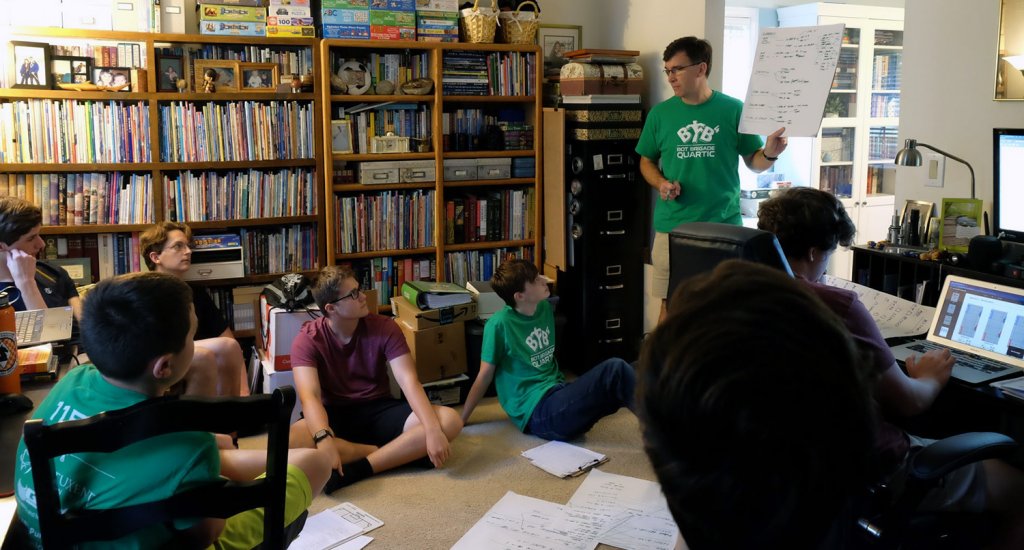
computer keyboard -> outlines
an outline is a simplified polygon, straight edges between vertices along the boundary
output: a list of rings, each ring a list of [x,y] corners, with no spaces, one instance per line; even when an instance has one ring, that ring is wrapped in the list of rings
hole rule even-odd
[[[1006,365],[998,365],[966,354],[958,350],[947,348],[933,344],[927,341],[924,341],[908,346],[908,349],[922,353],[938,349],[948,349],[955,359],[958,366],[969,368],[986,373],[998,373],[1010,371],[1013,367]]]
[[[29,342],[35,340],[34,336],[39,334],[42,329],[45,314],[45,310],[27,310],[29,311],[19,312],[16,325],[17,331],[16,337],[18,342]]]

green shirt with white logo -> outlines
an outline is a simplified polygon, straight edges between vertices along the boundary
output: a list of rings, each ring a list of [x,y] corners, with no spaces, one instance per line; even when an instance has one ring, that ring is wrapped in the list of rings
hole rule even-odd
[[[654,215],[654,229],[659,232],[668,233],[681,223],[702,221],[740,224],[738,158],[755,152],[764,144],[759,136],[739,133],[738,129],[743,106],[742,101],[713,90],[712,98],[698,105],[688,105],[678,97],[674,96],[652,108],[648,116],[641,136],[635,150],[639,154],[655,162],[661,159],[661,171],[668,180],[680,182],[681,194],[673,200],[657,200]]]
[[[548,301],[541,301],[532,316],[523,315],[507,305],[488,320],[485,326],[481,354],[481,360],[495,365],[495,382],[500,404],[511,419],[520,430],[525,430],[534,409],[548,390],[565,380],[554,359],[555,345],[555,333],[553,313]]]

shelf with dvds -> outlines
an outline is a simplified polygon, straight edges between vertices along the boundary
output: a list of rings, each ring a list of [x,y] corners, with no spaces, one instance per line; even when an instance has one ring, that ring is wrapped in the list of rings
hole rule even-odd
[[[321,81],[334,85],[322,87],[323,130],[327,203],[326,218],[327,263],[351,265],[363,283],[379,290],[380,303],[385,310],[405,279],[444,280],[464,284],[468,276],[488,277],[500,261],[512,255],[540,261],[539,178],[534,167],[540,164],[541,147],[539,141],[540,77],[536,67],[540,52],[537,46],[393,41],[356,41],[329,39],[321,41]],[[478,176],[478,164],[494,172]],[[457,222],[455,204],[461,205]],[[511,174],[514,159],[517,173]]]
[[[245,276],[210,283],[226,285],[266,282],[288,271],[315,272],[326,261],[323,235],[324,183],[318,160],[322,156],[320,90],[315,78],[296,93],[287,81],[313,76],[320,59],[316,38],[241,37],[19,27],[10,29],[10,39],[39,49],[45,86],[24,86],[25,82],[0,81],[0,189],[36,202],[44,211],[44,238],[109,240],[127,260],[104,275],[138,269],[137,234],[156,222],[165,220],[187,222],[197,234],[232,233],[241,237]],[[210,70],[216,74],[212,91],[205,84]],[[94,90],[96,84],[110,84],[111,91]]]

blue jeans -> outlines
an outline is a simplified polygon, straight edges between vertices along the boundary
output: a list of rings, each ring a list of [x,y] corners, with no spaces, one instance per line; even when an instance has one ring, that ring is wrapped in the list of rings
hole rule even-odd
[[[599,364],[573,382],[559,384],[549,390],[534,409],[527,426],[528,432],[545,439],[564,441],[573,439],[585,433],[600,419],[614,413],[623,406],[634,410],[635,371],[631,365],[619,358],[610,358]]]

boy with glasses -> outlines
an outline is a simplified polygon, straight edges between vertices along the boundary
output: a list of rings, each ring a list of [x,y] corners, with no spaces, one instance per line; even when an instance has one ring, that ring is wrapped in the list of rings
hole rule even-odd
[[[204,287],[190,285],[192,289],[193,304],[199,324],[195,336],[196,348],[192,366],[185,380],[184,390],[187,395],[228,396],[248,395],[248,384],[242,351],[224,317]],[[191,254],[192,232],[187,225],[176,222],[164,221],[153,226],[140,236],[140,246],[145,263],[150,270],[170,274],[182,280],[191,265]]]
[[[441,467],[450,455],[449,444],[461,431],[463,425],[454,409],[430,404],[418,379],[415,364],[402,332],[391,318],[369,313],[366,300],[352,271],[342,265],[322,268],[312,293],[324,316],[304,324],[292,344],[291,357],[294,382],[303,409],[303,418],[292,426],[290,441],[292,447],[329,448],[335,452],[334,471],[325,489],[326,494],[378,473],[427,457],[434,467]],[[404,400],[391,398],[387,369],[389,365],[404,395]]]
[[[712,46],[705,40],[690,36],[671,42],[663,53],[664,71],[675,95],[651,109],[636,149],[641,156],[640,170],[648,184],[659,192],[654,214],[655,239],[652,245],[653,285],[651,293],[662,301],[660,318],[664,318],[669,276],[668,233],[682,222],[714,222],[740,224],[738,158],[742,157],[747,167],[756,173],[767,170],[785,149],[787,141],[781,128],[769,136],[763,147],[759,136],[740,133],[738,129],[742,110],[742,102],[711,89],[707,80],[712,68]]]

